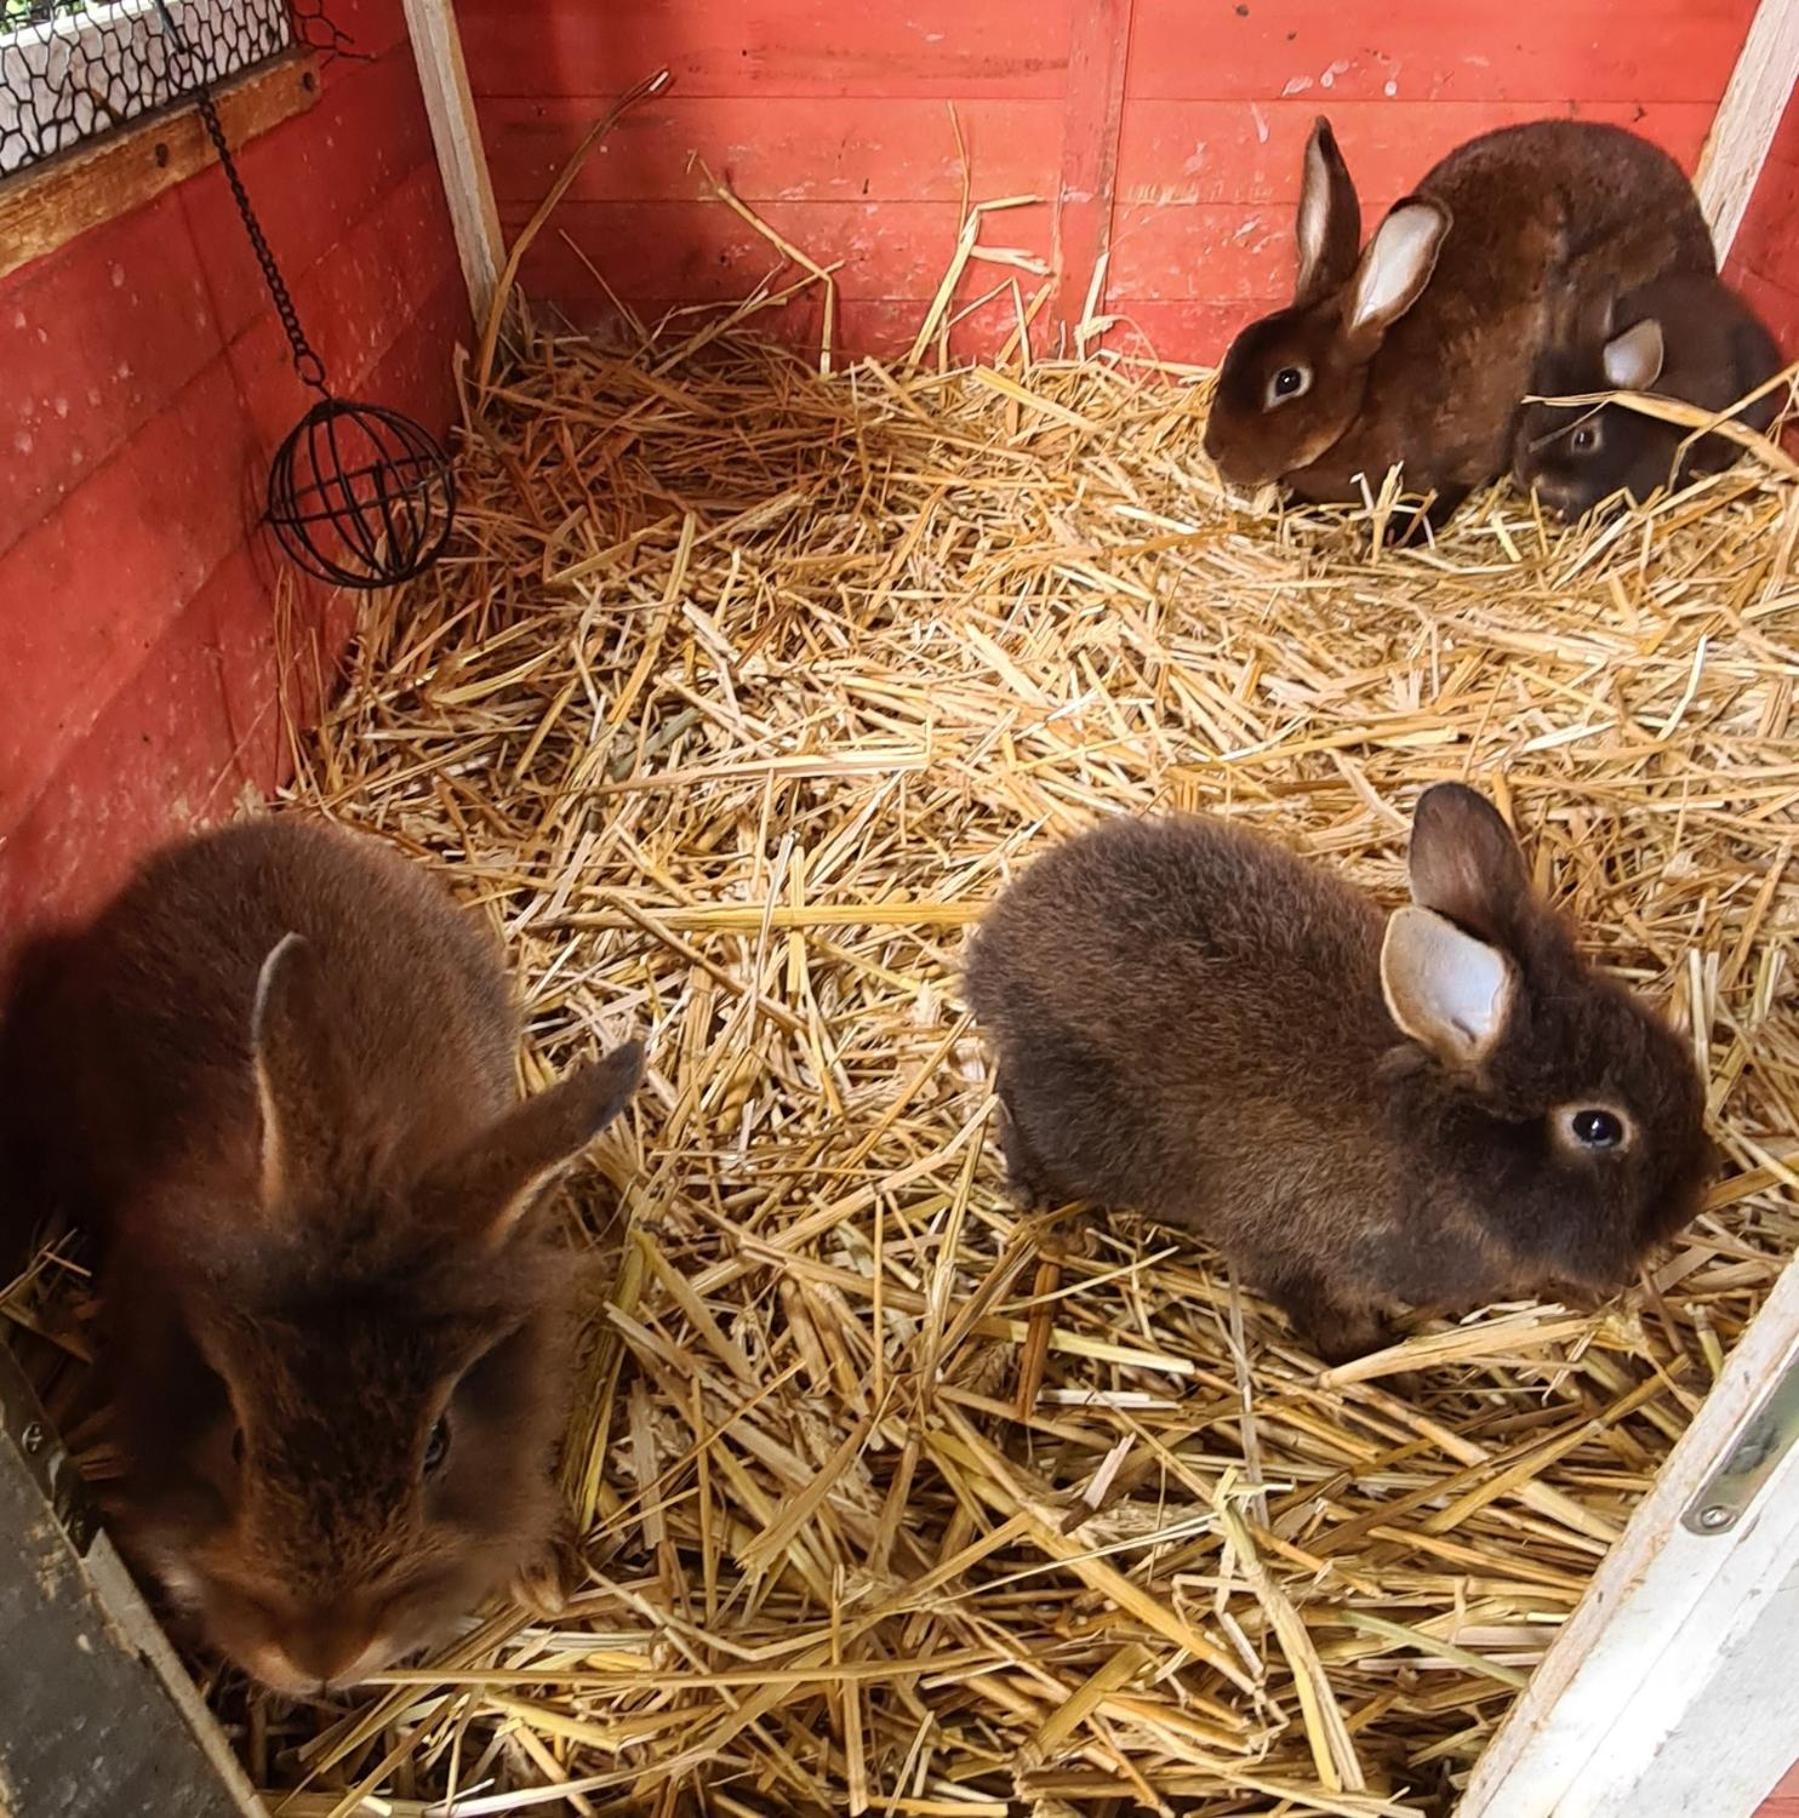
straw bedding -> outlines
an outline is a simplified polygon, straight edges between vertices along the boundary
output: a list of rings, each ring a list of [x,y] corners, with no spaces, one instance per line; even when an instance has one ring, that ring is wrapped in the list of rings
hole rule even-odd
[[[1565,533],[1503,495],[1468,510],[1434,550],[1379,548],[1380,506],[1337,523],[1248,516],[1225,500],[1198,450],[1204,388],[1095,361],[963,372],[865,366],[831,379],[741,327],[614,353],[540,333],[471,392],[460,541],[436,574],[368,615],[348,693],[302,754],[294,799],[417,853],[505,933],[530,1009],[530,1084],[635,1031],[651,1041],[650,1083],[570,1195],[571,1230],[599,1263],[563,1476],[583,1534],[585,1586],[554,1623],[501,1611],[453,1652],[333,1711],[224,1704],[257,1779],[297,1814],[531,1811],[776,1813],[1393,1812],[1442,1809],[1573,1606],[1793,1246],[1799,1049],[1792,1012],[1796,499],[1754,465],[1656,513]],[[1019,1214],[1004,1197],[983,1056],[957,987],[966,931],[1017,866],[1101,814],[1181,807],[1226,813],[1393,899],[1414,793],[1452,776],[1488,787],[1526,836],[1542,883],[1579,918],[1592,949],[1691,1027],[1731,1166],[1702,1221],[1638,1292],[1596,1314],[1528,1306],[1420,1332],[1370,1371],[1321,1372],[1213,1254],[1137,1220]]]
[[[1099,361],[958,372],[867,365],[833,377],[755,337],[753,321],[622,350],[532,333],[470,390],[459,539],[435,575],[369,610],[347,694],[301,749],[294,804],[382,834],[433,866],[505,935],[529,1009],[528,1085],[633,1032],[650,1040],[649,1083],[567,1196],[571,1238],[596,1264],[563,1477],[583,1535],[584,1584],[555,1621],[499,1610],[443,1657],[327,1709],[280,1707],[209,1687],[272,1809],[293,1814],[873,1812],[961,1818],[1118,1811],[1365,1814],[1443,1810],[1622,1527],[1793,1246],[1799,1063],[1790,961],[1799,806],[1794,489],[1754,464],[1656,512],[1566,533],[1505,495],[1475,505],[1432,550],[1391,551],[1381,504],[1338,522],[1250,515],[1224,498],[1198,450],[1205,388]],[[1326,1376],[1211,1252],[1138,1220],[1020,1214],[1004,1196],[985,1064],[957,984],[966,932],[1019,865],[1099,815],[1178,807],[1226,813],[1394,900],[1410,801],[1431,780],[1469,777],[1491,790],[1596,953],[1691,1027],[1731,1166],[1699,1225],[1636,1293],[1596,1314],[1514,1307],[1413,1335],[1400,1355]]]

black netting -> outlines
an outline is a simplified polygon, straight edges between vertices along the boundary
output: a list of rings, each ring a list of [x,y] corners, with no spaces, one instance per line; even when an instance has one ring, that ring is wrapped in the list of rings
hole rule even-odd
[[[182,98],[200,78],[219,83],[297,44],[328,50],[341,48],[319,0],[167,0],[169,12],[191,46],[198,67],[186,67],[170,38],[156,0],[101,4],[93,0],[0,0],[0,175],[19,171]]]

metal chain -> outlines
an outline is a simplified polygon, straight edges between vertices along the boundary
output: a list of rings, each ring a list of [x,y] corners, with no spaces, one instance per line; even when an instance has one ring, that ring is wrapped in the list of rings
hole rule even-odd
[[[191,81],[201,119],[216,152],[262,273],[272,302],[291,347],[294,369],[303,384],[328,396],[324,364],[305,336],[295,305],[244,186],[221,123],[208,81],[201,75]],[[197,63],[190,43],[174,19],[166,0],[155,0],[165,30],[185,71],[191,76]]]

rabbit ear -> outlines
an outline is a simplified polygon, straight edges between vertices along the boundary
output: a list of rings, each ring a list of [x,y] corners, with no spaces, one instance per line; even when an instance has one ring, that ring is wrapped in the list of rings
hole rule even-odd
[[[633,1041],[516,1107],[435,1172],[426,1184],[426,1192],[449,1203],[454,1219],[483,1246],[496,1249],[512,1235],[543,1189],[588,1146],[627,1104],[643,1076],[643,1048]]]
[[[1424,791],[1415,807],[1408,859],[1409,881],[1414,902],[1454,921],[1488,941],[1509,947],[1533,903],[1529,874],[1515,838],[1495,808],[1477,792],[1460,784],[1438,784]]]
[[[315,949],[297,933],[288,933],[266,956],[258,977],[251,1022],[251,1046],[261,1122],[261,1197],[266,1210],[273,1211],[291,1203],[310,1182],[322,1180],[333,1131],[341,1125],[343,1109],[353,1101],[344,1079],[341,1048],[320,1001],[318,960]]]
[[[1516,993],[1516,972],[1503,953],[1429,909],[1406,905],[1389,917],[1380,960],[1381,985],[1389,1011],[1401,1030],[1449,1066],[1475,1068],[1503,1035]]]
[[[1435,201],[1412,197],[1395,205],[1376,232],[1356,272],[1344,325],[1350,339],[1371,351],[1394,323],[1413,305],[1429,281],[1451,220],[1448,210]]]
[[[1358,196],[1328,120],[1321,116],[1315,121],[1304,155],[1301,196],[1297,215],[1298,269],[1294,300],[1296,306],[1306,306],[1346,283],[1353,274],[1360,246],[1361,223]]]
[[[1618,390],[1646,391],[1655,384],[1661,373],[1664,361],[1664,341],[1660,324],[1655,318],[1648,318],[1634,325],[1606,343],[1603,355],[1603,366],[1607,382]]]
[[[1560,351],[1602,343],[1612,335],[1616,303],[1615,293],[1585,291],[1573,280],[1565,278],[1551,289],[1547,349]]]

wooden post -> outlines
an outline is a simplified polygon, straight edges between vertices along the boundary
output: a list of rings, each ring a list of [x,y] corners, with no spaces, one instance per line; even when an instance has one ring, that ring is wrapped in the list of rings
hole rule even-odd
[[[218,161],[195,106],[190,105],[129,122],[125,130],[104,135],[91,144],[0,179],[0,278],[138,207]],[[237,147],[317,104],[319,93],[317,58],[309,52],[288,52],[218,87],[214,98],[228,144]]]
[[[1708,1818],[1748,1818],[1790,1764],[1799,1730],[1799,1565],[1799,1446],[1781,1456],[1744,1510],[1710,1534],[1685,1525],[1697,1500],[1788,1372],[1799,1366],[1799,1263],[1791,1263],[1728,1361],[1699,1413],[1475,1769],[1457,1818],[1642,1818],[1651,1813],[1690,1813]]]
[[[1097,269],[1109,250],[1133,6],[1133,0],[1088,0],[1074,9],[1066,94],[1061,168],[1053,218],[1053,259],[1057,274],[1051,319],[1073,337],[1092,303],[1096,313],[1103,313],[1103,283]]]
[[[1716,246],[1720,268],[1728,256],[1799,73],[1799,0],[1761,0],[1702,153],[1695,185]]]
[[[476,328],[486,323],[504,256],[503,238],[451,0],[404,0],[405,12]]]

